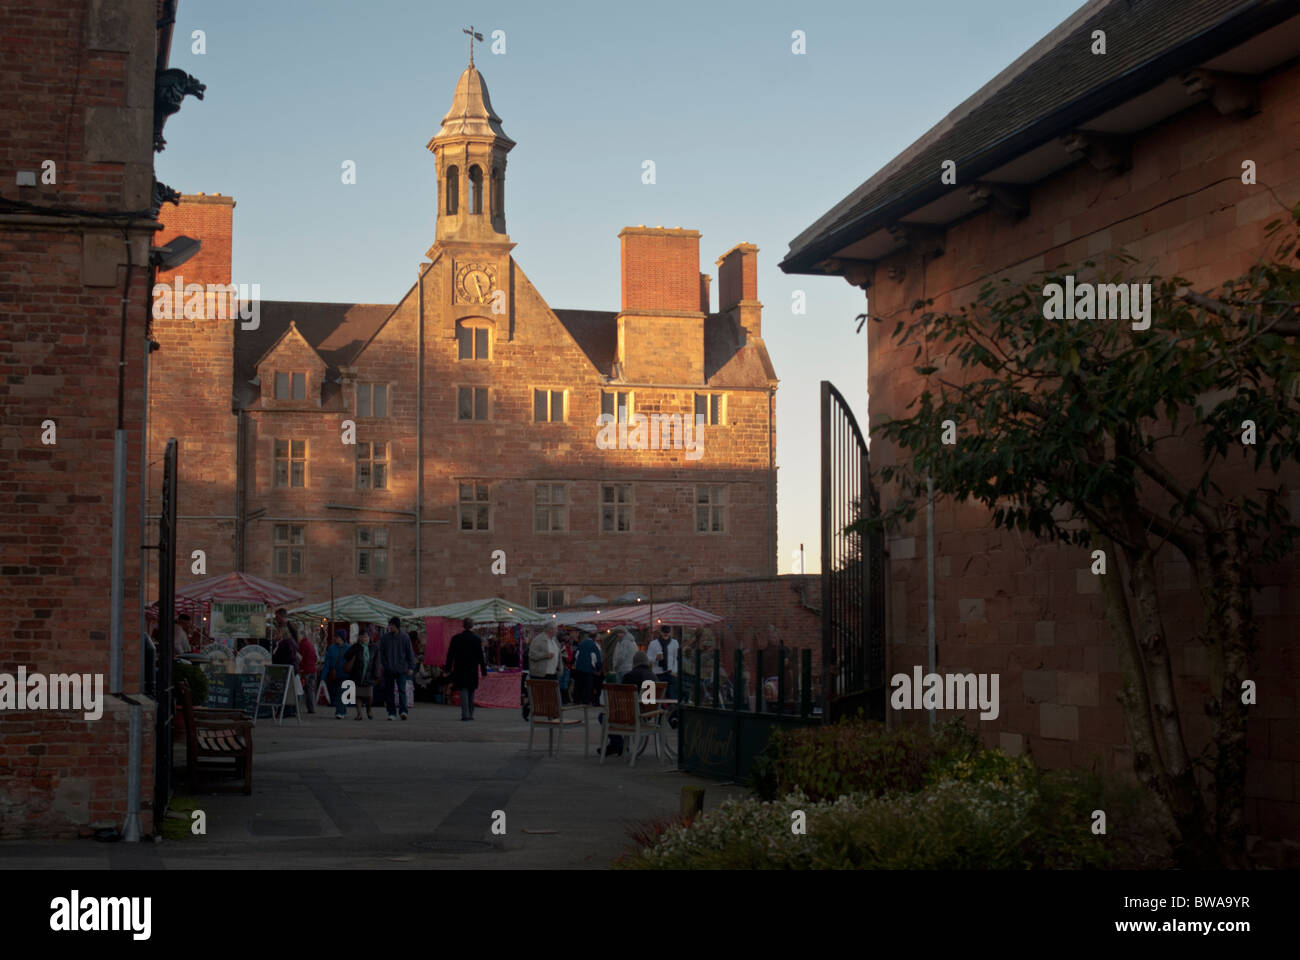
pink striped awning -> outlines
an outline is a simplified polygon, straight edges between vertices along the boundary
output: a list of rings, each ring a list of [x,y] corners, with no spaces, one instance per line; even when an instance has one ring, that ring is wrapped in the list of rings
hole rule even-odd
[[[721,622],[722,617],[680,602],[644,604],[613,608],[584,616],[586,622],[607,626],[630,624],[641,628],[654,627],[664,624],[671,626],[700,627]]]
[[[176,591],[176,607],[178,611],[194,614],[203,610],[207,604],[213,601],[229,601],[262,602],[272,607],[298,605],[303,599],[303,594],[293,589],[247,573],[233,572],[190,583]],[[156,602],[147,609],[156,615],[157,607]]]

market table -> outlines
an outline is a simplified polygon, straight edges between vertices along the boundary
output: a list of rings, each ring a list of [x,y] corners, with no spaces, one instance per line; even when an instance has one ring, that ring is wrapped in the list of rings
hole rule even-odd
[[[480,707],[517,709],[520,707],[522,687],[521,682],[522,670],[491,671],[485,676],[480,676],[479,683],[474,695],[474,707]],[[457,706],[460,702],[459,692],[455,691],[450,702]]]

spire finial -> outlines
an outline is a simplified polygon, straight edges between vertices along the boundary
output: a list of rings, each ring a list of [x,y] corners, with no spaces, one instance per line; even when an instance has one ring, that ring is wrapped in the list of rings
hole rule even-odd
[[[474,63],[473,54],[473,48],[474,40],[483,41],[484,39],[483,35],[474,31],[472,24],[468,29],[462,29],[462,32],[470,35],[470,46],[469,65],[472,67]]]

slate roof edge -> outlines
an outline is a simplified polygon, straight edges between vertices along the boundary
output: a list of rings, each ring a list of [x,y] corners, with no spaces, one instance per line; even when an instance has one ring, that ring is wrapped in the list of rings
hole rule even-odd
[[[1166,49],[1136,67],[1084,93],[1020,129],[985,144],[977,153],[954,157],[967,183],[1154,87],[1168,77],[1188,70],[1297,15],[1294,3],[1262,1],[1236,9],[1178,45]],[[779,267],[786,274],[819,274],[811,267],[847,244],[922,207],[944,195],[953,188],[934,179],[901,195],[893,196],[844,222],[839,222],[852,207],[883,181],[904,171],[910,161],[948,134],[970,111],[995,97],[980,94],[1001,80],[999,91],[1013,80],[1006,69],[941,121],[940,127],[964,107],[966,112],[939,136],[928,140],[929,131],[795,238]],[[1066,38],[1061,36],[1056,45],[1040,50],[1029,62],[1039,59]],[[1044,39],[1049,39],[1074,20],[1073,16]],[[1036,45],[1015,63],[1022,61],[1040,47]]]

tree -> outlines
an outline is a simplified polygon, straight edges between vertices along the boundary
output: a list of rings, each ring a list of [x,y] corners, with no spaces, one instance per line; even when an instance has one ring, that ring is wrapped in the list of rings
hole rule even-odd
[[[916,344],[916,371],[927,378],[907,417],[876,423],[871,431],[900,446],[904,461],[879,473],[896,495],[894,504],[870,524],[887,528],[913,518],[932,478],[935,493],[988,506],[994,525],[1104,551],[1111,566],[1102,581],[1107,621],[1124,677],[1120,694],[1137,777],[1167,813],[1176,854],[1186,866],[1243,866],[1247,711],[1243,693],[1257,639],[1251,604],[1261,565],[1289,555],[1298,529],[1285,510],[1284,466],[1300,461],[1300,326],[1300,274],[1294,225],[1300,223],[1299,206],[1288,230],[1269,224],[1277,254],[1224,286],[1217,296],[1191,291],[1184,279],[1150,277],[1150,328],[1139,332],[1126,320],[1092,318],[1047,319],[1046,284],[1065,284],[1066,268],[1024,282],[987,282],[975,302],[954,313],[935,313],[932,300],[915,303],[911,320],[899,322],[891,337],[900,345]],[[1201,602],[1200,639],[1211,651],[1211,746],[1199,757],[1189,753],[1177,702],[1154,560],[1166,543],[1187,558]],[[1076,281],[1105,281],[1091,260],[1072,272]],[[1119,269],[1132,267],[1133,258],[1122,256]]]

